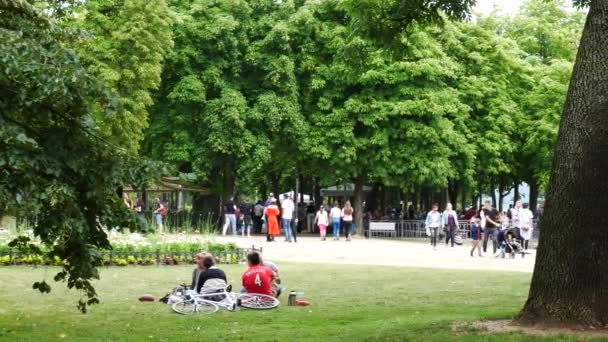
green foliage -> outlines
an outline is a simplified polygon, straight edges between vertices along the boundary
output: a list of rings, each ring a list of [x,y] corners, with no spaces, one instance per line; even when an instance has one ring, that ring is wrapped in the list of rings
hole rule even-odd
[[[203,251],[215,254],[218,263],[239,263],[240,248],[234,243],[224,243],[206,242],[204,243],[163,243],[141,244],[115,244],[110,251],[101,252],[96,265],[115,265],[119,266],[136,265],[155,265],[158,257],[165,264],[173,265],[193,263],[194,255]],[[63,259],[54,253],[54,249],[29,243],[28,238],[20,237],[7,245],[0,245],[0,265],[43,265],[65,266],[69,264],[69,260]],[[61,271],[56,279],[63,279],[65,274]],[[42,286],[46,290],[48,285],[40,285],[36,288]],[[110,253],[114,256],[110,261]]]
[[[110,245],[103,228],[116,226],[135,227],[138,223],[133,214],[128,212],[115,192],[118,187],[135,182],[130,176],[144,177],[138,172],[141,161],[123,156],[101,136],[91,114],[93,110],[114,113],[115,98],[107,94],[97,80],[83,68],[77,55],[69,46],[71,39],[68,33],[56,25],[49,12],[38,11],[27,1],[1,1],[0,6],[0,112],[0,140],[3,146],[0,150],[0,204],[15,209],[19,216],[36,218],[34,233],[44,245],[49,246],[49,255],[65,261],[55,279],[59,281],[67,281],[67,286],[83,291],[87,298],[79,301],[79,308],[84,311],[87,305],[97,302],[96,293],[89,280],[98,278],[97,265],[99,258],[99,249],[109,249]],[[14,243],[23,248],[32,248],[24,237]],[[36,288],[43,292],[51,290],[47,283],[36,283]]]
[[[152,122],[145,145],[147,151],[158,157],[171,162],[184,172],[196,171],[200,178],[214,184],[221,184],[221,192],[231,193],[238,174],[262,174],[265,166],[271,165],[271,156],[284,150],[293,151],[293,143],[285,143],[284,135],[302,136],[306,128],[298,110],[294,69],[285,21],[293,10],[292,4],[268,0],[255,2],[238,1],[234,2],[198,1],[195,6],[187,2],[176,1],[172,3],[181,21],[175,32],[175,48],[169,57],[163,76],[163,84],[152,112]]]
[[[175,18],[164,0],[96,0],[85,2],[81,5],[73,6],[73,11],[64,25],[68,28],[81,30],[82,34],[77,42],[76,51],[89,72],[104,84],[117,98],[117,110],[109,114],[95,107],[95,119],[102,133],[114,143],[131,151],[137,151],[143,136],[143,130],[148,126],[148,109],[153,103],[151,92],[159,87],[162,64],[166,55],[173,47],[171,26]]]
[[[353,30],[360,30],[367,36],[384,43],[393,41],[402,33],[415,24],[430,24],[443,23],[446,16],[453,20],[462,20],[470,17],[472,9],[476,2],[475,0],[439,0],[435,1],[419,0],[346,0],[340,4],[346,11],[346,15],[353,18],[352,22]]]

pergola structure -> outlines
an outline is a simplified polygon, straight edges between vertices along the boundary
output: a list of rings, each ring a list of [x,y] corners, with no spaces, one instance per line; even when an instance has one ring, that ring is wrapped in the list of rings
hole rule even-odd
[[[149,193],[159,194],[164,201],[169,203],[169,208],[178,211],[182,211],[184,204],[184,193],[195,193],[202,196],[210,195],[211,193],[210,189],[193,184],[179,177],[162,177],[158,182],[144,189],[136,189],[129,187],[124,187],[123,192],[128,193],[141,193],[147,206],[148,202],[147,197]]]

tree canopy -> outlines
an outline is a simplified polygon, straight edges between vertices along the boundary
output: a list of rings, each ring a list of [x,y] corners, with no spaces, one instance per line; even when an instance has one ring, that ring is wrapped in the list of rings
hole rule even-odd
[[[127,183],[140,187],[157,167],[142,156],[167,164],[181,173],[193,173],[199,182],[224,199],[240,192],[253,195],[290,190],[296,173],[311,192],[314,187],[353,182],[360,193],[363,184],[392,188],[410,198],[460,202],[462,207],[499,188],[500,194],[526,181],[536,195],[547,187],[561,110],[586,15],[556,1],[528,0],[514,17],[493,16],[470,18],[474,1],[283,0],[156,0],[20,1],[0,0],[0,137],[7,148],[0,150],[0,204],[37,217],[36,235],[57,255],[69,261],[57,279],[69,278],[68,285],[87,290],[93,304],[96,295],[88,280],[95,277],[96,249],[110,247],[103,228],[134,224],[115,192]],[[361,230],[362,197],[355,202],[357,228]],[[588,1],[574,1],[575,5],[586,6]]]

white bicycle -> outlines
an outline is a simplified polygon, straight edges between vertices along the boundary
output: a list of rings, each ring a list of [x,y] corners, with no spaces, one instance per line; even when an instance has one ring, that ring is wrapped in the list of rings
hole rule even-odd
[[[206,289],[201,293],[195,293],[192,291],[188,291],[183,294],[183,299],[173,304],[172,307],[175,312],[181,314],[211,314],[217,312],[221,306],[229,311],[238,311],[241,307],[250,309],[261,310],[273,309],[281,305],[278,299],[271,296],[260,294],[249,294],[245,293],[240,295],[232,292],[232,285],[227,286],[229,287],[217,289]]]

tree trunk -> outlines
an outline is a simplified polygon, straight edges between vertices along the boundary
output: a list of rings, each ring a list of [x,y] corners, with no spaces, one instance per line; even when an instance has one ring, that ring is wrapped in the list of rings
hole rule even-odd
[[[554,155],[553,169],[545,204],[543,227],[528,299],[520,315],[520,322],[547,323],[561,323],[591,327],[606,327],[608,323],[608,250],[608,217],[605,212],[608,207],[608,178],[605,173],[608,168],[608,55],[608,0],[595,0],[591,3],[569,87]]]
[[[530,186],[529,201],[530,210],[533,212],[536,212],[538,205],[538,194],[539,196],[537,182],[534,180],[532,180],[529,185]]]
[[[520,183],[517,179],[514,183],[514,188],[513,205],[514,206],[516,201],[520,199],[520,190],[519,192]]]
[[[354,183],[354,217],[356,229],[357,236],[363,236],[363,190],[365,179],[362,177],[358,177]]]
[[[455,181],[450,181],[448,187],[448,202],[452,204],[454,208],[455,210],[457,206],[458,188],[458,183]]]
[[[501,212],[503,211],[503,197],[504,187],[504,183],[502,180],[499,182],[498,191],[498,211]]]
[[[466,209],[467,186],[465,181],[462,181],[461,186],[461,207],[460,209],[464,212]]]

